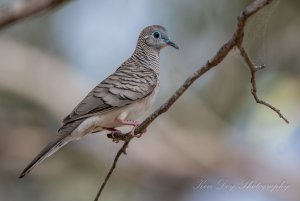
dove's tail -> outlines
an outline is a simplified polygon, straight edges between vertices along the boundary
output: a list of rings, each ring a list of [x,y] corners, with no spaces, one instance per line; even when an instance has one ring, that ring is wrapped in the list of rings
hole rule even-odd
[[[63,136],[60,136],[56,139],[48,144],[33,160],[33,161],[29,163],[27,167],[23,170],[19,177],[19,178],[23,178],[26,175],[37,165],[57,151],[66,144],[71,141],[75,139],[70,136],[66,136],[62,135]]]

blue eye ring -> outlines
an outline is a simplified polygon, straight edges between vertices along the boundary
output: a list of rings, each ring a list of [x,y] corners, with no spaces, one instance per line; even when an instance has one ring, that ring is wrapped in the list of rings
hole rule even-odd
[[[152,34],[155,39],[157,39],[161,37],[161,35],[158,31],[154,31],[156,32],[152,32],[154,33]]]

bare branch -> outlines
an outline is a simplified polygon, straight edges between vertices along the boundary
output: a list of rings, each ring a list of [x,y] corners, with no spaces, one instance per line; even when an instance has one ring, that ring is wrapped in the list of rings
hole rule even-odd
[[[149,125],[159,116],[167,111],[177,100],[193,83],[196,80],[224,60],[228,53],[236,47],[240,50],[240,54],[244,59],[249,67],[251,75],[252,93],[257,103],[263,104],[276,112],[284,121],[288,123],[288,120],[282,115],[278,109],[264,101],[260,100],[257,96],[256,91],[255,72],[256,72],[266,67],[263,65],[256,67],[250,59],[244,48],[242,46],[244,35],[244,29],[247,21],[250,17],[272,1],[273,0],[256,0],[249,5],[242,11],[238,17],[237,27],[231,38],[222,46],[214,56],[210,59],[200,68],[190,76],[186,80],[174,94],[162,105],[154,112],[143,121],[135,130],[134,134],[144,133]],[[125,143],[118,152],[114,160],[113,164],[104,181],[94,201],[96,201],[100,198],[101,193],[112,173],[118,160],[121,155],[126,149],[131,140],[135,137],[130,132],[125,134],[118,134],[114,135],[108,134],[108,138],[112,138],[115,140],[122,140],[126,139]]]
[[[98,201],[99,198],[110,177],[115,168],[119,158],[120,157],[122,153],[126,154],[126,149],[131,139],[130,137],[130,140],[124,142],[123,146],[120,148],[115,157],[112,165],[104,180],[104,181],[101,186],[94,200],[94,201]]]
[[[264,105],[268,107],[277,113],[281,119],[282,118],[286,123],[290,123],[289,122],[286,117],[283,116],[279,109],[278,109],[266,102],[258,98],[257,94],[256,79],[256,72],[260,70],[265,68],[267,66],[263,65],[259,66],[255,66],[249,57],[248,54],[244,48],[245,47],[239,46],[240,55],[242,56],[246,63],[249,68],[251,76],[251,86],[252,84],[251,92],[256,102],[260,104]]]
[[[20,0],[16,1],[0,7],[0,29],[6,28],[8,26],[26,19],[30,17],[35,16],[54,9],[57,8],[71,0]]]

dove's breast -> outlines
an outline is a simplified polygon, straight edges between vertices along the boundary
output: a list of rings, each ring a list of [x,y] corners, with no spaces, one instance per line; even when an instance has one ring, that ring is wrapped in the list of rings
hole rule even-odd
[[[123,115],[127,116],[124,118],[127,120],[135,120],[141,117],[150,109],[153,104],[159,89],[159,85],[158,84],[152,93],[152,94],[141,100],[128,106],[125,106],[128,108],[124,108],[124,111],[119,115]]]

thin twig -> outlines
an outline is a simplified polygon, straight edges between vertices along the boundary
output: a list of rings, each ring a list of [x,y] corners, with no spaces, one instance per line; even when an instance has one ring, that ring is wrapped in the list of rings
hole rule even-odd
[[[154,112],[149,116],[136,128],[134,133],[137,134],[145,132],[146,128],[159,116],[167,111],[177,100],[193,83],[196,80],[224,60],[228,53],[236,47],[240,50],[241,55],[246,61],[250,69],[251,75],[252,93],[257,103],[262,104],[270,108],[276,112],[284,121],[288,123],[288,120],[282,115],[278,109],[267,103],[259,99],[256,94],[255,72],[266,67],[264,65],[255,67],[242,46],[244,35],[244,29],[247,21],[250,17],[272,1],[273,0],[256,0],[253,2],[244,9],[238,17],[237,27],[231,38],[222,46],[214,56],[210,59],[200,68],[190,76],[186,80],[174,94],[162,105]],[[131,133],[124,134],[117,134],[112,137],[116,140],[121,140],[129,136],[129,140],[125,141],[126,146],[123,145],[115,157],[114,162],[103,183],[94,201],[98,200],[100,196],[102,191],[111,175],[120,156],[125,151],[127,146],[134,137]],[[249,60],[251,65],[248,64]]]
[[[111,175],[115,168],[119,158],[120,157],[122,153],[126,154],[126,149],[131,139],[129,140],[124,142],[124,143],[117,153],[115,157],[112,165],[104,180],[104,181],[101,186],[94,200],[94,201],[98,201],[98,199],[107,183]]]
[[[240,46],[238,48],[240,52],[241,57],[242,56],[246,63],[249,68],[251,76],[251,86],[252,84],[251,92],[256,102],[260,104],[264,105],[268,107],[277,113],[281,119],[282,118],[286,123],[290,123],[289,122],[285,116],[283,116],[279,109],[276,108],[270,104],[258,98],[257,94],[256,79],[256,72],[265,68],[266,67],[265,65],[255,66],[249,57],[249,56],[244,47]]]
[[[24,20],[37,15],[41,14],[59,7],[60,6],[70,1],[71,0],[16,0],[12,2],[1,6],[0,9],[0,29],[2,29],[8,27],[8,26]]]
[[[241,56],[244,60],[249,68],[251,76],[251,86],[252,84],[251,92],[256,102],[260,104],[264,105],[268,107],[277,113],[281,119],[282,118],[286,123],[290,123],[289,122],[285,116],[281,113],[279,109],[276,108],[270,104],[258,98],[257,92],[256,81],[256,72],[265,68],[267,67],[265,65],[255,66],[253,62],[251,60],[247,52],[243,46],[244,32],[244,28],[246,21],[248,18],[247,16],[251,15],[258,11],[255,7],[256,6],[260,8],[261,8],[265,5],[269,4],[272,0],[268,0],[264,2],[262,1],[256,1],[252,4],[247,7],[239,16],[238,19],[238,28],[236,34],[237,32],[237,43],[236,45],[239,50]]]

